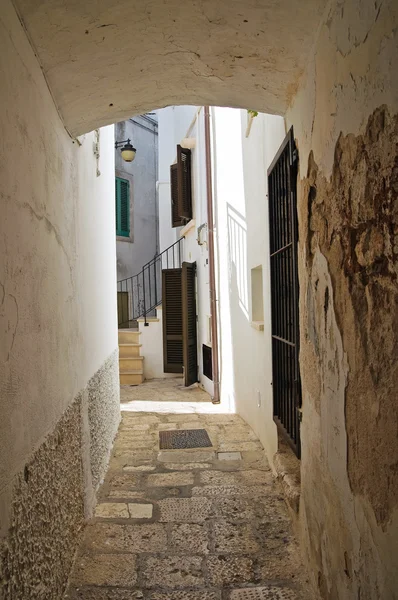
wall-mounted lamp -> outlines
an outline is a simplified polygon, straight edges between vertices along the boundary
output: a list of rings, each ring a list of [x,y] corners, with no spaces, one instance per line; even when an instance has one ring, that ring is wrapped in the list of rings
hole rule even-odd
[[[130,138],[126,140],[122,141],[116,141],[115,144],[115,149],[117,149],[121,146],[121,155],[124,161],[128,162],[132,162],[134,160],[136,153],[136,149],[132,146]]]

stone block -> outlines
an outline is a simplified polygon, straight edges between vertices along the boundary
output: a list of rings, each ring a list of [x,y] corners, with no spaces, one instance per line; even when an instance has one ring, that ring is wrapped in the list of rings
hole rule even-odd
[[[242,459],[242,457],[241,453],[236,451],[237,452],[218,452],[217,455],[218,460],[231,461],[238,461]]]
[[[65,600],[142,600],[144,596],[142,592],[138,590],[104,587],[90,587],[84,586],[82,587],[75,587],[69,590],[65,596]]]
[[[153,504],[138,504],[128,503],[128,507],[130,518],[135,519],[148,519],[152,518],[153,512]]]
[[[250,557],[240,556],[233,557],[221,555],[219,556],[211,556],[206,559],[206,564],[207,578],[210,584],[214,586],[228,586],[240,583],[247,583],[255,579],[254,568],[254,562]]]
[[[263,449],[260,442],[252,441],[239,441],[241,442],[233,441],[226,441],[224,442],[220,442],[219,446],[219,450],[229,452],[237,451],[241,452],[246,451],[254,451]]]
[[[204,590],[196,591],[184,590],[179,591],[163,593],[161,592],[156,592],[149,596],[149,600],[221,600],[221,593],[218,591],[210,591]],[[120,600],[124,600],[123,598]]]
[[[177,472],[173,473],[160,473],[152,474],[147,476],[146,482],[148,486],[182,486],[193,485],[194,481],[194,477],[192,473],[188,472]]]
[[[137,581],[136,562],[135,556],[131,554],[97,554],[93,555],[85,555],[78,558],[71,576],[72,585],[116,586],[125,587],[134,585]]]
[[[127,504],[121,503],[110,503],[106,502],[97,505],[95,509],[95,517],[104,518],[129,518],[129,513],[128,509]]]
[[[286,587],[279,587],[271,585],[254,588],[253,587],[240,589],[231,591],[229,598],[229,600],[296,600],[297,596],[294,590]]]
[[[202,487],[194,487],[192,490],[192,496],[204,496],[208,497],[231,496],[266,496],[270,491],[270,486],[262,485],[255,486],[223,485],[206,485]]]
[[[170,548],[171,552],[188,554],[194,549],[196,554],[208,554],[209,550],[209,535],[207,527],[205,525],[182,523],[184,524],[177,524],[172,526],[170,532]]]
[[[131,465],[127,465],[123,467],[123,472],[129,473],[140,472],[149,472],[155,470],[156,466],[148,464],[143,464],[145,465],[136,465],[138,466]]]
[[[92,525],[89,525],[86,529],[84,543],[85,548],[92,551],[101,552],[128,552],[132,553],[145,552],[162,552],[167,550],[167,538],[165,525],[159,523],[143,524],[122,524],[98,522]]]
[[[160,522],[200,523],[207,519],[210,515],[211,507],[211,501],[206,498],[167,498],[158,502],[160,510]]]
[[[259,551],[260,547],[256,539],[251,525],[246,523],[239,523],[221,520],[214,523],[213,538],[214,536],[215,551],[218,553],[250,553]]]
[[[215,452],[211,450],[167,450],[163,451],[160,451],[158,455],[158,461],[161,462],[177,463],[200,462],[207,462],[211,461],[215,459]]]
[[[111,489],[126,490],[130,490],[136,487],[138,480],[137,475],[126,473],[121,475],[113,475],[110,479],[108,484]]]
[[[202,558],[195,556],[169,556],[165,558],[148,557],[143,561],[142,575],[145,587],[149,588],[158,587],[174,588],[199,586],[204,584],[204,579],[202,571]]]
[[[211,468],[212,465],[208,463],[193,462],[191,463],[165,463],[164,466],[166,469],[173,470],[186,471],[199,470]]]

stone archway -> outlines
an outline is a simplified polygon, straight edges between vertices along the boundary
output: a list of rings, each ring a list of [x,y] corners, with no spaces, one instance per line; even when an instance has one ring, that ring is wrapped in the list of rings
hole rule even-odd
[[[114,0],[80,2],[16,0],[17,9],[41,64],[57,107],[68,130],[74,135],[159,107],[180,104],[214,105],[249,108],[265,112],[281,114],[285,112],[297,89],[299,79],[305,69],[326,0],[309,0],[304,3],[264,0],[210,2],[201,0],[183,3],[178,0],[155,0],[146,3]]]

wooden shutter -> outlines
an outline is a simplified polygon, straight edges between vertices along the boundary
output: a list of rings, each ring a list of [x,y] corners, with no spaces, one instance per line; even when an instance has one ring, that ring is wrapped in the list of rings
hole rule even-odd
[[[177,164],[172,164],[170,167],[171,196],[171,213],[172,227],[178,227],[184,224],[179,214],[178,203],[178,183]]]
[[[164,373],[183,373],[183,338],[182,315],[182,269],[168,269],[162,271],[162,298],[163,320],[163,351]]]
[[[196,309],[196,263],[188,263],[184,262],[182,266],[182,321],[183,343],[183,358],[185,386],[189,386],[198,381],[197,350],[197,332]]]
[[[177,147],[177,163],[178,185],[178,215],[186,222],[192,218],[192,201],[191,178],[191,150],[183,148],[179,145]]]
[[[116,210],[116,232],[118,236],[129,237],[130,233],[129,220],[130,214],[130,198],[129,181],[117,177],[115,181]]]

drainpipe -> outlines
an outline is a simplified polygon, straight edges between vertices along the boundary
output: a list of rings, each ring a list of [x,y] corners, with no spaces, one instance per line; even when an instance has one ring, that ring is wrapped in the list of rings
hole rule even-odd
[[[218,340],[217,317],[217,306],[215,276],[214,251],[214,237],[213,226],[214,222],[213,213],[213,197],[212,182],[211,159],[210,119],[210,111],[208,106],[204,106],[204,113],[205,141],[206,169],[207,212],[208,218],[208,243],[209,265],[209,280],[211,316],[212,348],[212,367],[214,391],[212,402],[216,404],[220,403],[219,361],[218,360]]]

